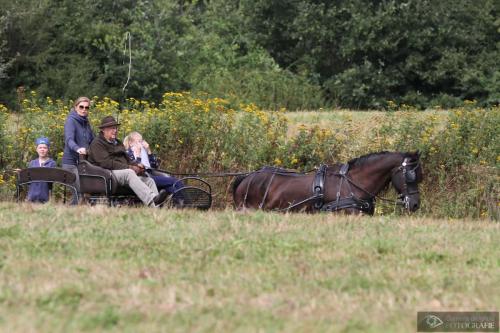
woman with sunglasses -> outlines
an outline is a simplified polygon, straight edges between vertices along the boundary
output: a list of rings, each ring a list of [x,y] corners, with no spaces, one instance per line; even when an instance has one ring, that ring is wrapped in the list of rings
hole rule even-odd
[[[86,97],[79,97],[75,102],[69,113],[64,126],[64,131],[65,145],[62,160],[62,167],[72,172],[76,175],[75,186],[80,195],[80,185],[78,171],[77,167],[80,155],[87,155],[89,146],[94,138],[94,134],[88,119],[90,104],[90,99]],[[78,204],[76,198],[74,198],[71,204]]]

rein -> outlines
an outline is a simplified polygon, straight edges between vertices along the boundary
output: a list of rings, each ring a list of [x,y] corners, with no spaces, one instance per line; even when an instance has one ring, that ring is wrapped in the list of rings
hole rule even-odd
[[[315,170],[315,169],[303,172],[293,171],[276,167],[266,166],[256,171],[233,172],[213,173],[181,173],[171,172],[167,170],[155,169],[160,172],[166,173],[172,175],[180,176],[209,177],[217,177],[240,176],[247,176],[254,173],[258,173],[262,171],[267,171],[271,170],[279,175],[285,175],[289,176],[298,175],[304,175],[311,172]]]
[[[179,176],[204,177],[221,177],[249,175],[255,171],[241,172],[236,172],[216,173],[178,173],[172,172],[165,170],[160,169],[156,169],[157,171],[168,174],[173,175]]]

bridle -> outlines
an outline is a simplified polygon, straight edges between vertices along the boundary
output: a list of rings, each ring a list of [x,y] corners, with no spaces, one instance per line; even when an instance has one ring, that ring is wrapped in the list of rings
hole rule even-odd
[[[405,157],[401,165],[392,170],[391,179],[400,172],[403,172],[404,181],[403,188],[399,196],[397,201],[381,197],[368,191],[354,181],[352,178],[348,177],[348,164],[342,164],[340,172],[333,175],[340,177],[340,181],[336,196],[336,200],[324,203],[322,196],[318,198],[315,204],[315,208],[325,211],[335,211],[348,208],[353,208],[373,215],[374,207],[374,203],[376,199],[382,200],[386,202],[403,205],[406,209],[410,209],[410,195],[418,194],[417,176],[416,171],[420,164],[418,160],[412,161],[410,157]],[[362,199],[356,196],[352,190],[351,185],[368,195],[368,199]],[[343,182],[348,188],[350,195],[344,198],[340,198]],[[324,193],[324,189],[318,190],[314,187],[317,190],[312,192],[315,194],[319,193]],[[318,173],[322,172],[320,167]]]
[[[417,183],[417,178],[416,171],[420,164],[418,160],[412,161],[407,156],[403,161],[401,165],[394,170],[392,174],[392,178],[399,173],[402,172],[404,181],[403,184],[403,188],[399,197],[399,198],[406,209],[409,209],[410,200],[409,196],[415,194],[419,194]]]

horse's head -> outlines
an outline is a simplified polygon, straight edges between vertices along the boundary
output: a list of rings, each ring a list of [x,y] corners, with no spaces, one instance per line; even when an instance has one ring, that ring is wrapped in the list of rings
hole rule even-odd
[[[420,198],[418,185],[422,180],[422,170],[419,158],[420,156],[418,152],[405,154],[401,165],[393,169],[391,179],[392,183],[399,195],[406,209],[412,212],[416,211],[419,207],[420,203]]]

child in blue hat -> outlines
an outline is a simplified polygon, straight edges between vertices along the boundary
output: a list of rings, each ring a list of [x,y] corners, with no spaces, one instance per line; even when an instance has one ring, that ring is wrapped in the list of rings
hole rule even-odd
[[[35,141],[38,157],[30,162],[28,168],[37,167],[56,167],[56,162],[49,157],[49,153],[50,143],[48,138],[44,137],[40,137]],[[30,183],[27,198],[27,200],[31,202],[37,202],[44,203],[48,201],[50,196],[51,184],[43,182],[35,182],[31,184]]]

